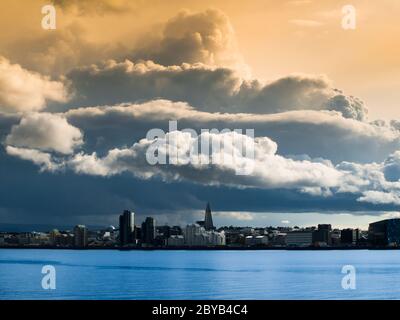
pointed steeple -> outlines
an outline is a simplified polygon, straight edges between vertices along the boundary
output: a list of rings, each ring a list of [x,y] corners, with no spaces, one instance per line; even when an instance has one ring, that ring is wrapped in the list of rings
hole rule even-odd
[[[210,205],[208,202],[206,208],[205,212],[204,227],[207,230],[213,230],[214,228],[212,216]]]

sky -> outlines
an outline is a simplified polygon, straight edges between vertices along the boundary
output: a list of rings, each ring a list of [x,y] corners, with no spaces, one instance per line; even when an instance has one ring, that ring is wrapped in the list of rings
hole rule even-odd
[[[400,201],[400,127],[398,102],[400,98],[400,27],[399,22],[400,4],[397,0],[343,2],[334,0],[240,1],[80,0],[26,1],[19,0],[0,2],[0,223],[63,224],[116,224],[118,215],[124,208],[135,211],[139,221],[149,215],[155,216],[159,224],[186,224],[202,218],[206,202],[210,201],[218,225],[312,225],[329,222],[336,227],[367,227],[369,223],[382,218],[398,216]],[[253,129],[255,137],[246,139],[254,146],[254,157],[242,165],[251,165],[254,170],[250,175],[237,175],[238,164],[231,161],[208,164],[149,164],[146,157],[147,148],[163,139],[147,136],[150,129],[169,130],[169,121],[177,121],[177,130],[165,136],[177,147],[179,158],[198,143],[198,139],[181,130],[189,128],[200,134],[202,129]],[[49,4],[55,7],[56,29],[44,29],[42,7]],[[343,29],[343,6],[351,4],[355,9],[355,29]],[[238,142],[244,135],[219,132],[206,137],[218,142],[226,138]]]

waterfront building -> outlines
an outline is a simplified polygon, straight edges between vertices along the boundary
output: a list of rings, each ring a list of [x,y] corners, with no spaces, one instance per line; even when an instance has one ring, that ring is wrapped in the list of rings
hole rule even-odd
[[[185,228],[184,233],[185,245],[190,246],[217,246],[226,244],[226,239],[224,231],[220,232],[213,231],[208,231],[204,228],[196,224],[190,224]]]
[[[119,221],[119,234],[120,242],[121,246],[127,245],[135,242],[135,226],[134,213],[128,210],[125,210],[121,216],[120,214]]]
[[[148,244],[153,244],[156,237],[156,232],[155,219],[151,217],[147,217],[145,221],[142,223],[141,234],[142,242]]]
[[[245,245],[250,246],[260,246],[264,245],[264,246],[268,244],[268,238],[269,237],[260,235],[258,236],[247,236],[245,239]]]
[[[353,229],[349,228],[347,229],[343,229],[341,232],[341,244],[348,245],[356,245],[359,237],[359,230],[357,229]]]
[[[286,235],[286,245],[289,246],[307,247],[312,245],[313,241],[313,232],[311,231],[291,231],[293,232],[288,232]]]
[[[400,218],[395,218],[393,219],[389,219],[376,222],[369,225],[368,236],[369,243],[373,245],[390,246],[400,246]]]
[[[286,239],[287,233],[279,231],[280,230],[274,230],[269,233],[269,243],[273,246],[285,246],[286,244]]]
[[[243,235],[246,236],[250,236],[255,234],[255,232],[254,228],[250,227],[244,227],[240,229],[241,233],[245,234]]]
[[[88,243],[88,229],[83,225],[78,225],[74,227],[74,243],[75,247],[82,248],[87,247]]]
[[[61,234],[58,229],[53,229],[49,234],[50,240],[50,244],[53,246],[57,246],[61,245]]]
[[[332,241],[331,242],[331,237],[332,229],[330,224],[319,224],[318,227],[318,229],[313,232],[313,243],[317,245],[331,245]]]
[[[176,247],[181,247],[185,245],[184,235],[171,235],[167,240],[167,246]]]

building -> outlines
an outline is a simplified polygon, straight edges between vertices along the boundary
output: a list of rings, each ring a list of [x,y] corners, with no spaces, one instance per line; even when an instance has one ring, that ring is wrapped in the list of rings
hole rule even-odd
[[[181,247],[185,245],[184,235],[171,235],[167,240],[167,246],[177,247]]]
[[[151,217],[147,217],[145,221],[142,223],[141,236],[142,242],[148,244],[153,244],[156,237],[156,232],[155,219]]]
[[[212,220],[212,215],[209,202],[207,204],[205,212],[204,227],[206,231],[214,230],[213,219]]]
[[[393,219],[389,219],[376,222],[369,225],[368,236],[369,243],[373,245],[382,246],[400,246],[400,218],[395,218]]]
[[[226,239],[224,231],[220,232],[213,231],[208,231],[204,228],[196,224],[186,225],[184,232],[185,245],[190,246],[218,246],[226,244]]]
[[[337,229],[333,229],[331,233],[331,245],[334,246],[340,246],[341,244],[341,230]]]
[[[125,210],[121,216],[120,214],[119,221],[119,231],[120,245],[122,246],[134,243],[135,241],[135,234],[134,213],[128,210]]]
[[[347,228],[349,229],[345,229],[341,230],[341,244],[346,245],[356,245],[358,241],[359,235],[359,230],[357,229],[353,229]]]
[[[250,246],[264,246],[268,244],[268,236],[258,235],[260,236],[247,236],[245,239],[245,245]]]
[[[61,234],[58,229],[53,229],[49,234],[50,240],[50,244],[53,246],[57,246],[61,245]]]
[[[318,229],[313,232],[313,243],[317,245],[331,245],[332,243],[331,238],[332,228],[330,224],[318,224]]]
[[[286,245],[289,246],[307,247],[312,245],[313,241],[313,232],[311,231],[295,231],[291,232],[286,233]]]
[[[269,234],[269,241],[270,245],[275,246],[285,246],[286,244],[286,239],[287,233],[282,232],[278,230],[274,230],[270,233]]]
[[[78,248],[82,248],[87,247],[88,243],[88,231],[85,225],[78,225],[74,227],[74,246]]]

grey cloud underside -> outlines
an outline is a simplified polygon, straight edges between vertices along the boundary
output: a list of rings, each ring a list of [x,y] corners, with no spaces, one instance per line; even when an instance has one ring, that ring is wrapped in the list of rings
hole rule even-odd
[[[332,197],[312,196],[292,190],[277,189],[273,190],[227,188],[222,186],[204,186],[183,182],[167,184],[161,181],[137,179],[128,173],[109,178],[75,174],[71,172],[57,173],[37,173],[37,167],[28,162],[7,156],[0,152],[0,175],[2,179],[0,186],[1,222],[24,223],[75,224],[79,222],[97,224],[115,224],[120,208],[130,208],[138,214],[139,221],[147,215],[158,217],[161,213],[169,213],[170,223],[189,223],[196,220],[190,214],[191,209],[204,210],[204,203],[211,201],[214,211],[293,212],[346,212],[378,214],[382,211],[397,210],[392,204],[374,204],[356,201],[356,196],[349,194],[342,194]],[[177,214],[183,212],[182,216]]]
[[[135,63],[128,60],[121,62],[111,60],[101,65],[96,65],[75,69],[69,74],[69,78],[75,87],[77,95],[74,105],[87,105],[89,101],[91,105],[99,105],[148,100],[163,98],[174,101],[185,101],[197,109],[211,112],[248,113],[266,114],[294,110],[334,110],[342,113],[344,117],[365,120],[367,111],[362,101],[354,97],[344,95],[340,90],[333,88],[328,79],[322,76],[300,75],[293,75],[265,84],[257,80],[249,80],[241,77],[232,69],[220,67],[212,67],[201,64],[185,64],[167,67],[156,64],[150,61]]]

